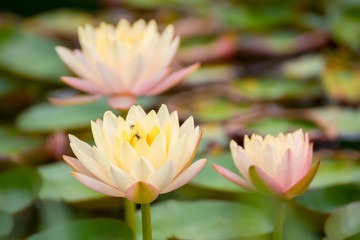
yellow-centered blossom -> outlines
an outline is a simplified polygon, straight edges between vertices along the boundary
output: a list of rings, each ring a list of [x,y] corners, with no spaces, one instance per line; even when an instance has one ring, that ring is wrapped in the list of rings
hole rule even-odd
[[[200,128],[194,126],[194,120],[190,116],[180,127],[177,112],[169,113],[167,107],[163,104],[157,113],[153,110],[146,114],[140,106],[132,106],[125,120],[121,117],[116,117],[110,110],[104,114],[104,118],[91,124],[93,134],[96,146],[91,146],[70,134],[70,145],[77,159],[68,156],[64,156],[65,161],[77,172],[72,172],[73,176],[85,185],[94,190],[109,195],[119,197],[125,197],[136,203],[149,203],[156,199],[159,194],[169,192],[182,186],[191,180],[205,165],[207,159],[201,159],[190,165],[199,143],[201,136]]]

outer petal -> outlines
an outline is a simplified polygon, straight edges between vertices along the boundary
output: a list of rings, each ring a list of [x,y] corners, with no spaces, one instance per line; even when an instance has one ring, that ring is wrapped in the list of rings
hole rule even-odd
[[[307,190],[313,179],[319,167],[320,162],[317,162],[314,166],[308,173],[308,174],[303,177],[303,178],[287,191],[282,195],[286,198],[292,198],[295,196],[301,195],[302,194]]]
[[[127,188],[128,188],[136,182],[136,181],[131,175],[117,167],[113,165],[111,165],[110,170],[110,177],[116,186],[121,190],[125,192]]]
[[[205,165],[207,161],[207,159],[202,159],[197,161],[191,165],[184,171],[174,179],[175,180],[160,192],[161,193],[166,193],[174,190],[184,185],[193,179],[200,171]]]
[[[72,175],[78,180],[86,186],[98,192],[102,193],[106,195],[117,197],[124,197],[125,195],[123,192],[102,182],[87,176],[86,175],[74,172],[71,172]]]
[[[90,93],[97,94],[106,94],[107,92],[106,90],[101,87],[96,85],[91,82],[87,81],[88,80],[72,77],[61,77],[61,80],[72,87],[79,90]]]
[[[158,94],[166,90],[175,85],[179,82],[185,77],[191,73],[199,68],[200,64],[198,63],[192,65],[175,72],[171,74],[165,79],[159,83],[153,88],[148,90],[146,94],[147,95],[153,95]]]
[[[250,166],[249,171],[249,175],[253,185],[255,186],[258,191],[263,193],[266,194],[280,195],[283,193],[283,189],[281,187],[274,179],[269,176],[259,168],[255,166]]]
[[[167,186],[171,183],[175,176],[175,170],[176,170],[174,162],[168,161],[163,165],[149,178],[148,182],[157,188],[159,191],[160,192]]]
[[[256,190],[252,185],[252,184],[248,182],[233,172],[221,166],[216,164],[212,164],[212,166],[214,169],[216,171],[221,175],[230,181],[242,187],[247,190],[253,191]]]
[[[137,182],[127,189],[125,193],[127,198],[131,201],[140,204],[149,203],[153,201],[158,197],[159,193],[158,191],[155,187],[148,183],[143,182],[139,181],[141,182]]]
[[[77,159],[69,156],[65,156],[64,154],[63,159],[77,172],[86,175],[97,180],[98,180],[98,178],[88,170],[84,167],[84,165]]]
[[[104,96],[100,95],[79,95],[77,96],[65,98],[51,98],[47,99],[53,104],[59,106],[64,106],[78,104],[84,104],[93,102],[98,100],[102,98]]]

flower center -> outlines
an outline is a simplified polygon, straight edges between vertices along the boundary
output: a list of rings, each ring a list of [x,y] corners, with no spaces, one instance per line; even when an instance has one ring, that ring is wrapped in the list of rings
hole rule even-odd
[[[150,147],[153,142],[160,132],[160,130],[157,126],[153,126],[151,130],[147,133],[139,122],[136,122],[134,125],[130,126],[131,130],[128,139],[127,139],[131,146],[134,147],[136,146],[137,142],[144,138],[149,147]]]

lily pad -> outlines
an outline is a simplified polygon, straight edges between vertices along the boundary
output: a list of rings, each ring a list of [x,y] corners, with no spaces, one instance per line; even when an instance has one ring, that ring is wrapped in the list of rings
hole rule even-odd
[[[64,129],[68,130],[73,129],[85,128],[90,126],[90,121],[98,118],[102,118],[105,111],[110,110],[106,100],[103,99],[99,101],[89,104],[83,105],[67,106],[61,107],[53,105],[49,103],[44,103],[37,105],[33,106],[21,113],[16,122],[16,123],[20,130],[31,132],[51,132]]]
[[[239,94],[243,95],[250,100],[265,100],[270,101],[286,99],[307,98],[318,96],[320,92],[320,86],[314,83],[306,83],[299,81],[294,81],[285,79],[279,80],[269,79],[265,79],[248,78],[238,81],[234,82],[233,86],[239,93]]]
[[[41,183],[41,179],[37,172],[33,169],[29,168],[15,168],[5,171],[0,174],[0,210],[13,214],[18,212],[22,210],[32,204],[37,197],[40,190]]]
[[[273,229],[272,223],[268,219],[263,212],[258,209],[251,206],[237,203],[221,201],[201,201],[183,202],[170,200],[152,206],[151,210],[153,239],[167,239],[171,238],[175,239],[212,240],[238,239],[242,237],[252,237],[271,233]],[[138,213],[138,220],[140,223],[140,210]],[[138,233],[140,236],[141,228],[138,228]],[[139,235],[138,239],[142,239]]]
[[[60,83],[60,76],[69,75],[69,72],[56,53],[54,49],[56,45],[64,45],[60,43],[43,37],[41,37],[33,34],[22,29],[18,29],[2,28],[0,31],[0,68],[17,75],[19,75],[36,80],[49,81],[53,83]]]
[[[354,202],[337,210],[331,215],[329,217],[325,223],[325,232],[328,240],[359,239],[360,231],[360,202]]]
[[[95,240],[99,239],[106,240],[133,240],[134,238],[132,230],[124,223],[120,221],[116,220],[106,219],[88,219],[86,220],[79,220],[66,223],[54,226],[30,237],[28,240],[65,240],[63,239],[72,240],[80,240],[78,239]]]
[[[359,122],[360,116],[360,108],[357,109],[333,107],[329,107],[327,108],[322,108],[314,109],[315,113],[325,120],[331,123],[336,129],[339,133],[340,137],[356,137],[360,135],[360,126]]]
[[[19,129],[29,132],[53,132],[59,130],[70,130],[90,127],[90,121],[98,118],[102,118],[104,113],[108,110],[111,110],[105,98],[96,102],[83,105],[63,106],[61,107],[53,105],[49,103],[44,103],[33,106],[21,113],[17,119],[16,123]],[[144,109],[154,104],[154,97],[142,97],[138,99],[137,104],[141,105]]]
[[[360,201],[360,185],[349,184],[347,185],[339,185],[326,188],[311,190],[300,196],[295,198],[296,202],[310,209],[317,211],[326,213],[330,213],[337,208],[354,201]]]
[[[13,227],[14,223],[13,219],[11,215],[3,211],[0,211],[0,238],[5,236],[9,234],[11,231]]]
[[[106,195],[99,193],[88,188],[75,179],[70,173],[73,169],[67,164],[63,162],[59,162],[38,167],[38,171],[41,176],[43,180],[43,184],[39,195],[40,199],[47,200],[63,200],[67,202],[79,202],[86,201],[108,197]]]
[[[305,131],[310,131],[316,129],[317,129],[317,127],[315,123],[310,121],[297,119],[292,119],[276,118],[278,117],[273,118],[269,117],[269,118],[260,119],[257,121],[246,125],[245,127],[247,131],[252,132],[256,132],[257,134],[264,135],[264,136],[268,134],[275,135],[279,134],[281,132],[290,132],[298,129],[301,128]]]
[[[39,145],[42,141],[38,138],[25,136],[20,134],[17,130],[10,126],[0,126],[0,134],[2,137],[0,140],[0,157],[11,158],[16,158],[23,153],[32,149]]]
[[[320,167],[313,181],[310,186],[311,189],[315,189],[320,188],[337,185],[344,184],[360,182],[360,165],[357,161],[343,160],[339,160],[328,158],[322,158]]]
[[[214,170],[211,165],[215,163],[224,167],[230,170],[239,175],[241,175],[233,162],[230,152],[227,152],[217,156],[211,156],[207,157],[208,161],[204,168],[200,172],[190,183],[195,186],[211,189],[219,191],[236,192],[234,193],[243,192],[247,191],[235,184],[226,179]]]

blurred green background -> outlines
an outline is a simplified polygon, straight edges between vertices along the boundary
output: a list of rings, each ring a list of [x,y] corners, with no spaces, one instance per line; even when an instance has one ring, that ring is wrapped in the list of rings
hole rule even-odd
[[[69,174],[70,168],[61,158],[63,154],[72,155],[67,138],[68,132],[91,143],[90,121],[102,116],[109,108],[106,100],[86,105],[57,107],[47,102],[48,97],[74,96],[77,92],[61,82],[60,76],[72,75],[54,51],[56,45],[78,48],[77,27],[89,23],[97,26],[102,20],[115,24],[122,18],[132,21],[142,18],[146,20],[155,19],[161,27],[174,23],[177,34],[181,36],[181,45],[174,63],[175,68],[201,61],[202,67],[174,88],[156,97],[141,97],[138,102],[146,109],[157,108],[164,102],[172,110],[177,110],[182,121],[192,114],[204,133],[196,158],[206,157],[210,161],[200,174],[186,186],[162,196],[154,202],[152,210],[154,239],[236,239],[253,240],[270,239],[273,228],[274,203],[271,199],[254,193],[249,193],[219,176],[209,165],[214,162],[236,171],[229,153],[228,140],[235,139],[240,145],[245,134],[274,134],[291,131],[301,128],[309,132],[315,148],[314,160],[321,160],[320,169],[308,192],[290,202],[285,229],[285,240],[360,239],[360,1],[356,0],[282,0],[272,1],[262,0],[224,1],[206,0],[100,0],[24,1],[1,1],[0,6],[0,239],[132,239],[133,232],[123,222],[123,200],[102,195],[84,187]]]

